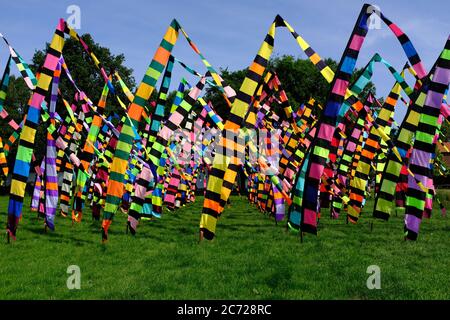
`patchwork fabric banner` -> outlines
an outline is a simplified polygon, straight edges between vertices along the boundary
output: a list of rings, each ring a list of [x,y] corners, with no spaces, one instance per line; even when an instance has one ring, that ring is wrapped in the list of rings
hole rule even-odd
[[[0,185],[10,189],[7,224],[8,240],[15,239],[27,186],[33,191],[30,208],[46,221],[43,228],[56,232],[56,215],[71,216],[72,223],[82,223],[86,210],[91,210],[93,221],[101,219],[102,243],[107,241],[112,220],[118,209],[126,215],[126,232],[137,237],[137,226],[148,220],[160,219],[202,197],[203,205],[199,225],[200,239],[214,239],[217,223],[233,192],[247,196],[248,201],[266,215],[303,237],[306,233],[318,234],[318,222],[326,211],[333,220],[346,215],[346,222],[359,223],[369,198],[374,196],[373,217],[387,220],[395,207],[405,208],[404,239],[417,240],[422,217],[430,218],[435,198],[443,214],[446,208],[436,195],[435,174],[450,174],[435,148],[439,142],[446,149],[443,121],[450,121],[450,110],[446,98],[450,81],[450,39],[428,73],[414,46],[406,34],[382,13],[365,3],[360,12],[335,70],[279,14],[275,17],[239,88],[232,88],[208,61],[176,19],[172,20],[155,52],[142,80],[135,89],[128,85],[117,71],[103,65],[81,36],[60,19],[45,55],[44,62],[35,73],[1,33],[8,55],[0,85],[0,118],[8,132],[0,138]],[[329,86],[326,98],[301,93],[304,101],[289,99],[296,88],[288,80],[307,81],[297,75],[280,73],[270,59],[275,46],[277,28],[287,28],[314,68]],[[400,72],[377,52],[364,67],[354,72],[373,16],[378,16],[398,40],[408,61]],[[94,100],[87,95],[72,71],[79,67],[64,60],[63,53],[66,34],[79,43],[84,53],[95,66],[104,83]],[[19,116],[8,102],[11,70],[15,64],[29,91],[28,105]],[[204,65],[204,70],[194,69],[173,54],[180,32]],[[389,71],[388,81],[395,80],[387,97],[377,96],[371,83],[377,65]],[[37,128],[43,128],[46,137],[44,154],[36,146]],[[406,114],[399,126],[394,120],[399,100],[405,106]],[[410,86],[404,78],[409,71],[415,84]],[[71,88],[59,84],[64,77]],[[172,78],[181,82],[174,89]],[[110,110],[112,103],[120,108]],[[222,105],[215,103],[218,96]]]

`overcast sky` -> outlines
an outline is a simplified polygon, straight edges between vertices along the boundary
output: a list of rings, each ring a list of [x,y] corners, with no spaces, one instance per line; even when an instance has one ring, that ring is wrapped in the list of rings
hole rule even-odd
[[[276,14],[280,14],[323,58],[328,57],[339,60],[364,1],[352,0],[328,1],[324,0],[304,1],[232,0],[222,1],[208,0],[186,1],[149,1],[139,0],[79,1],[22,0],[18,1],[3,1],[0,12],[0,30],[26,61],[30,61],[35,50],[43,48],[45,43],[50,41],[59,18],[68,18],[66,11],[69,5],[78,5],[81,10],[81,28],[78,33],[90,33],[96,42],[111,49],[114,54],[123,53],[126,58],[126,66],[133,68],[136,81],[140,82],[155,51],[172,19],[176,18],[210,63],[217,69],[227,67],[231,70],[246,68],[252,61]],[[450,32],[450,1],[381,1],[374,2],[388,18],[401,27],[414,44],[428,71],[440,53]],[[400,70],[407,59],[396,39],[386,26],[382,25],[380,30],[370,30],[359,56],[357,67],[363,67],[376,51]],[[274,55],[290,54],[306,58],[287,30],[277,30]],[[204,66],[181,36],[173,52],[175,56],[201,72],[205,71]],[[378,96],[386,96],[393,84],[392,78],[382,65],[377,65],[374,78]],[[0,50],[0,68],[4,68],[8,52],[5,45]],[[397,112],[396,119],[400,120],[405,112]],[[182,74],[177,66],[175,73]]]

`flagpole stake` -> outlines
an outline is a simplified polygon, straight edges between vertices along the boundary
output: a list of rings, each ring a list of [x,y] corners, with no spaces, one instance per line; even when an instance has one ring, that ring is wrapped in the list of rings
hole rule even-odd
[[[199,239],[198,243],[200,244],[202,242],[203,238],[203,232],[201,229],[199,232]]]
[[[102,228],[102,245],[105,245],[107,243],[108,239],[107,233],[106,232],[104,228]]]

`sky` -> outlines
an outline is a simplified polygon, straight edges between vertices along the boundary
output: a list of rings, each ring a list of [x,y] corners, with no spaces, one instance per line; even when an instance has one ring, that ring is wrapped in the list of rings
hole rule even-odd
[[[123,53],[126,58],[125,64],[134,70],[136,82],[140,82],[171,20],[175,17],[206,58],[216,69],[225,68],[232,70],[247,68],[254,58],[276,14],[280,14],[310,45],[323,58],[330,57],[336,60],[340,59],[361,8],[365,1],[353,0],[340,0],[332,1],[320,0],[296,1],[240,0],[152,1],[137,0],[117,1],[71,0],[67,1],[33,0],[10,1],[0,0],[0,30],[26,61],[31,61],[35,49],[42,49],[51,39],[59,18],[68,18],[67,8],[71,5],[79,6],[81,13],[81,27],[77,33],[90,33],[95,41],[108,48],[115,54]],[[370,4],[378,6],[385,16],[398,25],[410,38],[428,71],[438,57],[450,32],[450,2],[446,0],[432,1],[377,1]],[[377,52],[398,70],[403,67],[406,57],[399,43],[388,27],[382,24],[380,29],[369,30],[357,62],[357,67],[364,67],[373,55]],[[286,29],[277,29],[275,41],[274,55],[290,54],[302,58],[307,58]],[[203,74],[206,68],[181,35],[173,51],[173,55]],[[374,79],[378,97],[386,97],[394,82],[389,72],[381,65],[376,64]],[[4,69],[8,53],[7,46],[0,46],[0,69]],[[394,118],[399,122],[403,118],[405,107],[401,106]],[[173,74],[184,74],[181,68],[176,66]],[[412,79],[407,77],[408,84],[413,85]]]

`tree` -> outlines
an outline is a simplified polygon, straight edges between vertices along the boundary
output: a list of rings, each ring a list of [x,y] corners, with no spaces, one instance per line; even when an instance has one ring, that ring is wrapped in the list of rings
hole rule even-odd
[[[444,120],[442,123],[441,129],[441,133],[442,141],[446,142],[449,141],[450,141],[450,125],[448,121]]]
[[[65,41],[63,52],[63,57],[74,80],[78,87],[85,92],[90,99],[95,103],[97,103],[101,95],[102,90],[104,86],[104,80],[88,53],[87,54],[81,45],[77,40],[70,38]],[[111,53],[110,49],[102,46],[93,40],[90,34],[85,34],[80,36],[102,64],[108,74],[117,71],[130,90],[133,92],[135,87],[135,80],[132,75],[133,69],[124,66],[125,56],[122,54],[115,55]],[[75,93],[73,86],[63,72],[59,87],[64,97],[67,101],[71,102]],[[45,56],[44,51],[38,49],[33,56],[31,67],[35,73],[43,63]],[[114,99],[108,99],[107,110],[107,115],[111,112],[122,112],[119,103]],[[62,103],[58,103],[57,110],[64,114],[65,109]],[[125,103],[126,99],[118,86],[116,91]],[[47,49],[49,45],[47,42]]]
[[[8,113],[11,118],[19,125],[23,118],[24,114],[27,109],[27,106],[30,95],[30,90],[27,86],[22,78],[10,75],[9,85],[7,91],[7,95],[4,104],[5,109]],[[4,146],[7,143],[8,139],[12,134],[15,130],[5,121],[0,121],[0,137],[2,138]],[[12,147],[9,154],[7,158],[10,169],[12,169],[13,161],[9,161],[10,159],[14,159],[17,151],[17,142]]]
[[[449,141],[450,137],[449,138],[450,132],[450,125],[448,121],[444,120],[442,123],[440,131],[441,131],[440,136],[443,143],[445,143]],[[444,159],[443,155],[440,151],[438,147],[436,145],[435,153],[436,151],[436,158],[435,162],[442,163],[448,170],[447,166],[447,162]],[[436,177],[440,176],[440,173],[438,168],[435,164],[435,166],[433,166],[433,173],[434,177]]]
[[[276,72],[293,108],[295,112],[301,104],[306,102],[312,97],[321,104],[325,104],[330,85],[323,77],[314,65],[308,60],[297,58],[291,55],[282,55],[284,56],[274,58],[269,61],[267,69]],[[230,110],[218,90],[213,88],[208,88],[206,97],[211,100],[218,114],[225,117]],[[246,69],[231,72],[226,69],[221,71],[222,78],[237,91],[245,77]],[[334,71],[336,71],[338,63],[332,59],[328,58],[323,61]],[[375,88],[372,82],[369,83],[361,95],[364,99],[370,89],[375,95]],[[362,73],[363,69],[356,69],[352,76],[351,81],[353,81]]]
[[[206,96],[206,101],[210,100],[214,108],[218,115],[219,115],[224,119],[226,119],[230,110],[229,106],[226,103],[221,92],[216,88],[207,88],[205,98]],[[226,69],[220,69],[221,76],[226,82],[229,85],[237,92],[241,85],[245,77],[246,73],[245,69],[230,72],[227,67]]]
[[[63,56],[71,74],[78,87],[85,92],[90,99],[96,104],[100,98],[102,90],[104,86],[104,80],[88,54],[84,50],[79,42],[71,38],[65,41],[65,45],[63,51]],[[123,54],[114,55],[108,48],[104,47],[93,41],[92,37],[88,33],[80,36],[103,65],[108,74],[113,70],[118,72],[131,91],[133,92],[135,87],[135,81],[132,75],[133,70],[124,66],[125,58]],[[31,93],[24,83],[23,79],[11,76],[5,105],[12,118],[19,124],[28,108],[27,104]],[[37,129],[35,140],[35,155],[38,160],[44,156],[46,147],[46,127],[40,123]],[[72,85],[63,71],[61,77],[59,87],[63,96],[69,103],[72,103],[75,91]],[[35,74],[38,70],[45,60],[45,50],[37,50],[34,54],[30,67]],[[106,114],[113,112],[124,114],[117,101],[109,96],[107,103]],[[8,124],[1,122],[0,127],[0,135],[5,143],[12,131]],[[64,118],[67,112],[60,98],[55,109]],[[15,159],[17,142],[8,157],[10,165],[13,165],[11,159]],[[116,85],[116,91],[120,96],[122,101],[127,102],[126,97],[121,93],[121,89]],[[45,47],[48,48],[48,42]]]
[[[285,55],[272,59],[269,63],[269,68],[273,70],[277,73],[281,83],[288,96],[290,103],[292,107],[297,107],[306,102],[311,98],[313,98],[321,104],[324,105],[326,100],[326,96],[329,89],[329,84],[318,71],[316,67],[308,60],[299,59],[289,55]],[[325,63],[335,72],[337,64],[333,59],[326,59]]]

